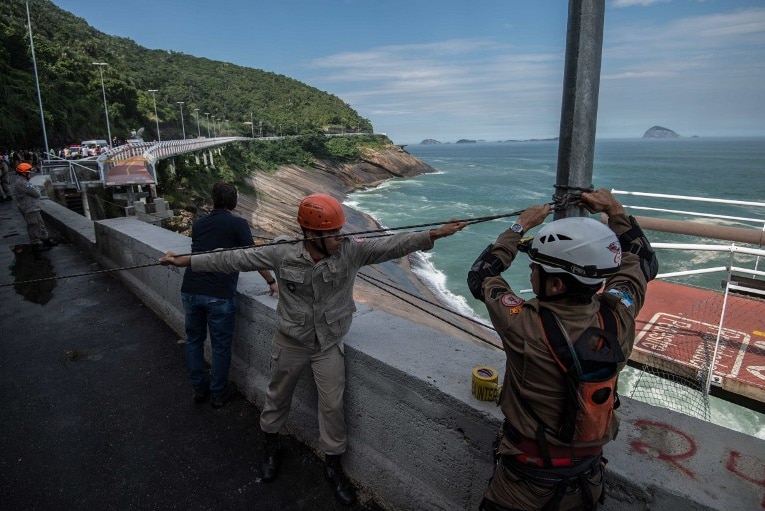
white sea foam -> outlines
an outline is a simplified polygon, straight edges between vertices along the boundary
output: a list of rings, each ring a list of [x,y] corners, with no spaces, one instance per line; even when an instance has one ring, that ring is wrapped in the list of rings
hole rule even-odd
[[[486,320],[477,315],[467,302],[464,297],[453,293],[447,288],[446,284],[447,278],[445,274],[437,269],[431,262],[431,254],[427,252],[418,252],[413,259],[412,270],[417,276],[439,299],[448,308],[468,317],[486,324]]]

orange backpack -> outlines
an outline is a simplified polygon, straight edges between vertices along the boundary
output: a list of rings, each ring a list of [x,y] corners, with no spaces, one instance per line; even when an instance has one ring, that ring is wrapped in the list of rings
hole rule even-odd
[[[540,319],[548,349],[565,377],[567,393],[560,427],[555,436],[566,443],[577,442],[591,442],[602,438],[609,429],[613,413],[619,402],[617,392],[618,364],[624,362],[625,358],[618,341],[618,327],[614,313],[602,300],[598,314],[601,328],[591,327],[584,331],[576,342],[571,343],[554,313],[547,308],[540,308]]]

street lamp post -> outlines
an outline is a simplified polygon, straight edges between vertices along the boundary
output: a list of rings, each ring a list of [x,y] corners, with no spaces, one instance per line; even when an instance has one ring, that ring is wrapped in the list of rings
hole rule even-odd
[[[152,94],[154,106],[156,125],[158,142],[161,142],[161,138],[158,120],[158,117],[156,104],[155,93],[159,91],[156,89],[151,89],[147,91],[152,93]]]
[[[107,66],[109,64],[102,62],[93,62],[92,64],[99,67],[100,76],[101,80],[102,88],[103,99],[105,112],[106,122],[108,137],[110,148],[112,143],[112,138],[110,130],[109,118],[105,90],[103,75],[103,66]]]
[[[198,132],[198,138],[202,137],[201,136],[199,121],[199,108],[195,108],[194,110],[196,115],[197,124]]]
[[[251,135],[253,139],[254,137],[254,123],[253,112],[251,112],[251,119],[250,123],[251,127]]]
[[[185,141],[186,137],[185,130],[185,126],[183,114],[183,106],[184,102],[180,101],[181,102],[177,102],[180,106],[180,110],[181,114],[182,126],[183,138]]]
[[[26,8],[26,13],[29,32],[29,39],[34,71],[37,95],[40,113],[42,131],[45,147],[46,155],[46,159],[49,159],[50,155],[50,151],[48,143],[47,133],[42,102],[38,75],[36,61],[33,37],[32,32],[32,28],[29,10],[29,6],[28,1],[25,2]]]
[[[207,126],[208,138],[210,138],[210,133],[209,114],[210,116],[209,112],[205,112],[205,114],[207,118]]]

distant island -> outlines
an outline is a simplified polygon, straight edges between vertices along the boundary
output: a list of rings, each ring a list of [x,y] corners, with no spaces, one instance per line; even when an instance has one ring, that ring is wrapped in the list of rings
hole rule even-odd
[[[659,126],[653,126],[645,132],[642,138],[678,138],[681,136],[672,130]]]
[[[670,129],[660,126],[653,126],[646,131],[641,138],[658,139],[662,139],[683,138],[678,133]],[[499,141],[501,143],[524,142],[545,142],[558,141],[560,137],[552,137],[550,138],[514,139],[510,139]],[[442,144],[443,142],[431,138],[421,140],[420,145],[431,145]],[[462,139],[458,139],[455,144],[473,144],[479,142],[485,142],[484,140]],[[695,134],[692,138],[698,138]]]
[[[515,142],[532,142],[553,141],[557,141],[559,137],[549,138],[537,139],[537,138],[521,140],[517,139],[510,139],[502,141],[496,141],[500,143]],[[456,141],[456,144],[463,144],[480,143],[486,142],[486,140],[461,139]],[[420,143],[420,145],[428,145],[443,144],[439,140],[433,139],[423,139]]]

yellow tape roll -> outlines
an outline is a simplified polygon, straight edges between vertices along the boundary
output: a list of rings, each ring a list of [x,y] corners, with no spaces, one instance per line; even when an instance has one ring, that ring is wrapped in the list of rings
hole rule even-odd
[[[473,369],[472,374],[472,393],[478,400],[487,401],[496,400],[501,387],[498,383],[498,372],[493,368],[486,366],[478,366]]]

